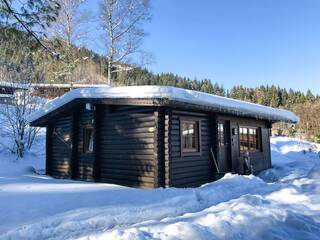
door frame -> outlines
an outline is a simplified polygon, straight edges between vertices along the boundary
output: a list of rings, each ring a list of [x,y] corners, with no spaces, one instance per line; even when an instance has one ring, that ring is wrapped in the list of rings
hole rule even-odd
[[[231,172],[233,171],[232,154],[232,148],[231,143],[232,145],[231,132],[231,121],[227,119],[219,118],[216,122],[216,130],[217,134],[216,137],[217,145],[217,149],[218,163],[222,163],[223,161],[223,166],[225,167],[224,172]],[[223,130],[224,138],[223,136],[224,141],[224,145],[225,153],[224,159],[220,159],[221,149],[220,151],[219,140],[219,124],[221,124],[221,122],[224,126]]]

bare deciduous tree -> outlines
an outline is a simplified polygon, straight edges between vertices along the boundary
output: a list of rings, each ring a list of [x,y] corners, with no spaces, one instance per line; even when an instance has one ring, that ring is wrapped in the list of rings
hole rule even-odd
[[[54,0],[27,0],[23,1],[17,0],[1,0],[0,5],[0,26],[9,27],[13,27],[17,29],[22,29],[26,31],[31,36],[48,52],[56,58],[59,54],[55,52],[42,42],[38,35],[43,33],[38,30],[46,28],[44,27],[49,25],[51,22],[56,20],[57,13],[60,7],[60,5]]]
[[[38,128],[30,127],[27,121],[27,116],[33,112],[41,106],[42,100],[29,94],[32,90],[31,85],[32,80],[34,77],[34,67],[30,56],[28,56],[19,62],[19,65],[13,64],[9,67],[4,65],[0,65],[0,74],[5,81],[13,88],[18,89],[10,101],[0,107],[0,113],[2,117],[8,125],[3,127],[7,128],[7,132],[10,138],[13,139],[13,146],[9,149],[19,157],[17,158],[22,158],[26,150],[30,149],[40,129]]]
[[[57,39],[65,43],[69,47],[78,43],[85,38],[88,32],[88,29],[86,25],[90,20],[90,12],[80,9],[85,2],[85,0],[56,0],[60,7],[58,18],[56,18],[56,21],[51,24],[49,28],[47,28],[48,34],[49,37]]]
[[[72,84],[74,81],[74,73],[75,69],[82,65],[82,64],[91,60],[92,54],[88,53],[85,57],[79,53],[81,49],[78,46],[85,44],[88,39],[88,23],[93,20],[89,11],[83,9],[83,4],[87,1],[83,0],[56,0],[60,7],[58,18],[56,20],[47,30],[47,34],[55,48],[60,50],[61,56],[59,60],[58,68],[55,69],[53,78],[49,79],[53,82],[58,81]]]
[[[106,40],[105,44],[108,48],[107,52],[108,64],[108,84],[110,84],[113,77],[113,73],[117,70],[117,65],[129,62],[129,56],[135,53],[139,53],[139,49],[143,39],[146,34],[142,28],[142,24],[150,19],[150,7],[149,0],[102,0],[101,9],[101,21],[103,29],[105,32]]]
[[[2,31],[2,39],[5,40],[0,42],[0,79],[13,89],[17,89],[16,93],[9,99],[5,96],[1,100],[5,99],[7,102],[1,101],[0,110],[0,114],[2,122],[3,131],[9,138],[12,143],[10,150],[16,154],[18,158],[23,157],[25,150],[30,149],[39,131],[39,128],[33,128],[29,126],[26,118],[30,114],[44,103],[40,98],[34,97],[30,94],[31,88],[31,83],[37,79],[42,82],[41,73],[35,70],[34,62],[38,56],[38,54],[42,50],[35,50],[32,54],[29,47],[34,47],[31,40],[27,37],[21,37],[25,35],[8,28],[6,31]],[[17,46],[19,46],[19,50],[16,50]]]

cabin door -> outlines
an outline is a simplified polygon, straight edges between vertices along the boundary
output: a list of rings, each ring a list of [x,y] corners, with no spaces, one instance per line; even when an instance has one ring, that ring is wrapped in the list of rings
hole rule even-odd
[[[230,130],[230,121],[224,120],[219,120],[217,124],[217,128],[218,132],[217,136],[218,144],[218,156],[219,168],[221,172],[230,172],[232,171],[231,152],[231,146],[230,141],[231,143]]]

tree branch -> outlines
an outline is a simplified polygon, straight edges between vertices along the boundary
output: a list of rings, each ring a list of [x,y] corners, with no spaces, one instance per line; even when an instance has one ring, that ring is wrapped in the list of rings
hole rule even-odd
[[[22,26],[40,45],[48,52],[54,57],[58,57],[59,54],[56,53],[50,49],[44,44],[42,42],[34,32],[28,28],[28,26],[18,17],[16,12],[10,7],[10,5],[7,0],[2,0],[7,8],[8,10],[13,16]]]

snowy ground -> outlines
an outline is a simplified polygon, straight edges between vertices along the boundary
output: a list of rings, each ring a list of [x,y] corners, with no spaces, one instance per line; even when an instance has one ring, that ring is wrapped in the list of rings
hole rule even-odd
[[[72,181],[58,180],[32,173],[32,169],[25,167],[30,165],[38,169],[43,168],[44,154],[43,135],[32,152],[28,153],[26,158],[17,162],[2,147],[0,155],[0,239],[140,239],[188,239],[192,240],[199,239],[319,239],[320,233],[320,158],[314,145],[300,140],[287,138],[272,138],[272,152],[273,168],[262,173],[259,177],[251,176],[227,175],[222,179],[195,189],[165,189],[147,190],[127,188],[115,185],[87,183]]]

